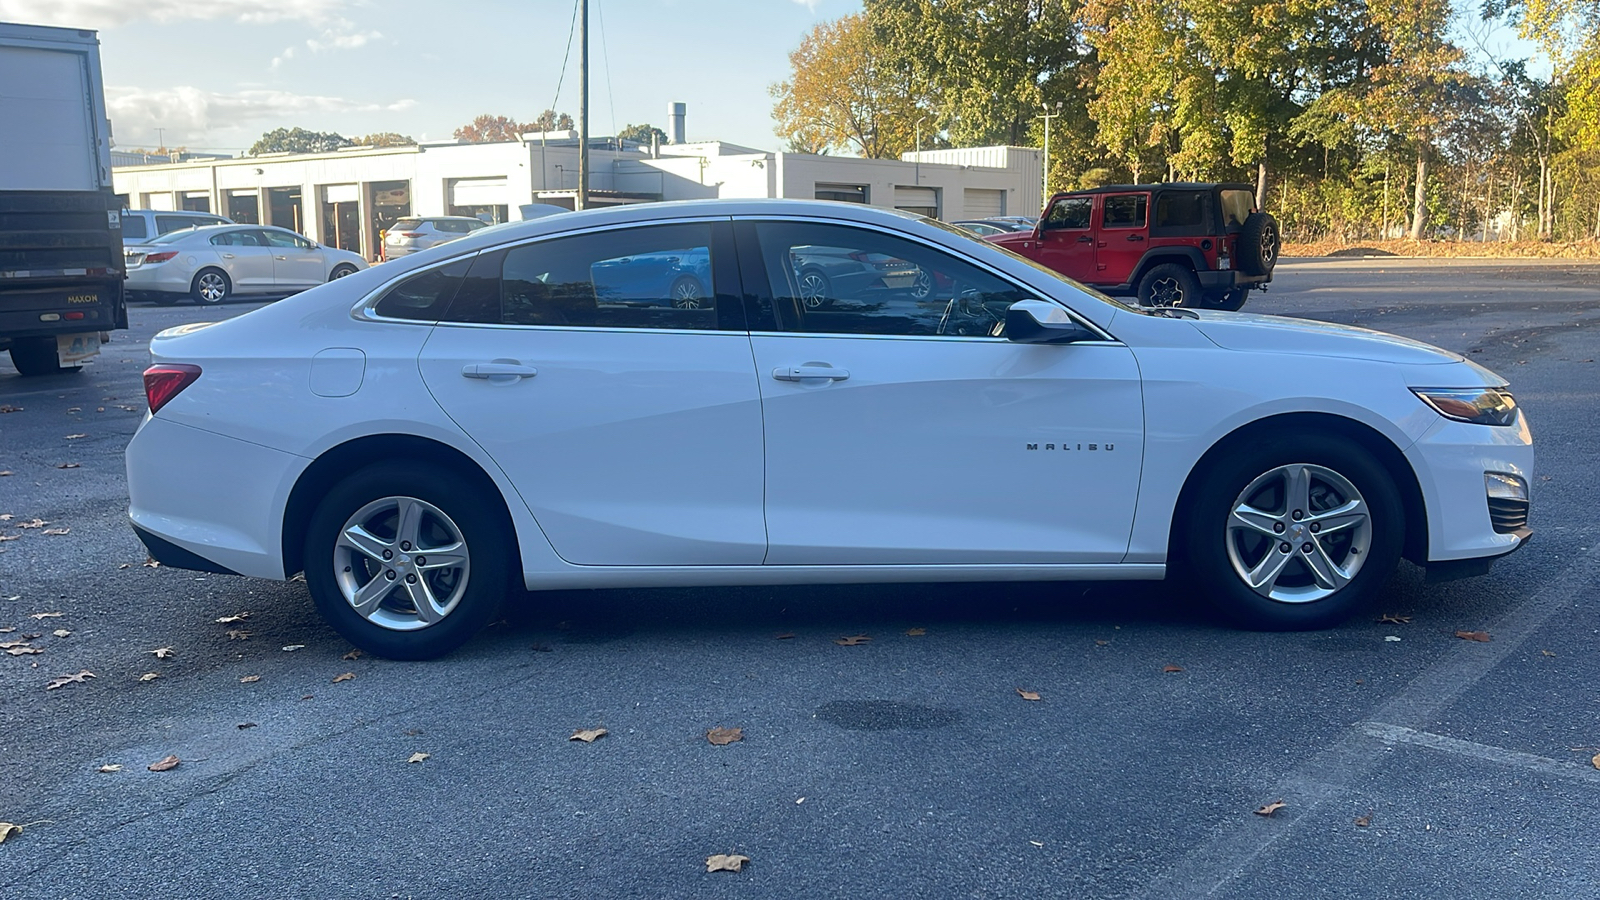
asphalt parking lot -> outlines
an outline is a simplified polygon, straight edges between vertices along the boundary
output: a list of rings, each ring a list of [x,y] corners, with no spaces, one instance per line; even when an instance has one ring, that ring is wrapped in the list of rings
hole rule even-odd
[[[42,653],[0,656],[0,820],[26,826],[0,846],[0,897],[1054,897],[1099,898],[1600,897],[1600,622],[1594,611],[1600,560],[1595,438],[1600,412],[1600,266],[1562,262],[1304,260],[1281,265],[1277,285],[1245,308],[1389,330],[1458,351],[1510,378],[1538,441],[1530,545],[1478,579],[1431,585],[1403,563],[1379,607],[1333,631],[1296,634],[1241,633],[1217,624],[1180,584],[936,585],[537,593],[454,656],[421,665],[358,657],[315,617],[303,587],[151,567],[127,525],[121,452],[143,413],[144,344],[160,328],[253,309],[133,306],[132,324],[84,374],[25,380],[0,361],[0,511],[0,645],[25,637]],[[743,872],[705,872],[709,854],[747,855]],[[704,735],[714,726],[742,727],[743,741],[714,747]],[[567,740],[575,728],[609,730],[593,744]],[[169,754],[183,761],[167,772],[146,769]],[[53,678],[94,673],[50,690]]]

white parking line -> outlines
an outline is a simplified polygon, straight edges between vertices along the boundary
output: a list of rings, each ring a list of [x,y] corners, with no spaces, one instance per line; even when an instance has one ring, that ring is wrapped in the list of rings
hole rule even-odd
[[[1344,795],[1366,769],[1373,765],[1394,735],[1416,735],[1415,743],[1452,751],[1476,746],[1493,755],[1473,754],[1492,761],[1533,768],[1525,763],[1544,758],[1447,738],[1422,731],[1436,713],[1458,698],[1524,644],[1553,614],[1592,593],[1600,563],[1599,545],[1583,555],[1541,591],[1488,627],[1494,638],[1490,643],[1462,641],[1382,706],[1365,722],[1354,725],[1330,746],[1260,793],[1263,803],[1283,799],[1292,818],[1267,820],[1242,809],[1238,818],[1219,825],[1208,840],[1188,853],[1171,871],[1130,896],[1146,900],[1192,900],[1213,895],[1240,876],[1270,847],[1294,833],[1324,800]],[[1368,728],[1388,729],[1385,735],[1374,736]],[[1556,774],[1571,775],[1570,767],[1563,766]]]
[[[1581,764],[1449,737],[1405,727],[1369,721],[1362,726],[1364,733],[1388,743],[1404,743],[1509,766],[1526,769],[1554,776],[1596,783],[1600,783],[1600,771],[1589,764],[1587,758]]]

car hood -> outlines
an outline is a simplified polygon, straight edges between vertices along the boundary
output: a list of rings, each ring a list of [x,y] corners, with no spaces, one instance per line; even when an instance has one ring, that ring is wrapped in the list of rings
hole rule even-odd
[[[1276,316],[1215,311],[1196,311],[1199,318],[1192,323],[1207,339],[1223,349],[1242,351],[1287,353],[1356,359],[1405,365],[1447,364],[1464,362],[1462,356],[1419,341],[1358,327]]]

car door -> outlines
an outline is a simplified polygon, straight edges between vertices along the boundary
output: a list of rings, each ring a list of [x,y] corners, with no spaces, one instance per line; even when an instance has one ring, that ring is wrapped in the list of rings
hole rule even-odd
[[[275,283],[279,289],[301,290],[327,281],[328,269],[322,249],[313,245],[308,239],[283,229],[269,228],[262,230],[273,254]]]
[[[1105,283],[1095,269],[1095,245],[1090,226],[1093,201],[1092,196],[1074,196],[1057,198],[1039,221],[1038,260],[1048,267],[1085,283]]]
[[[558,554],[570,563],[589,565],[759,565],[765,554],[761,405],[736,286],[738,275],[726,219],[616,228],[541,240],[478,255],[449,311],[423,347],[420,363],[426,385],[447,414],[503,468]],[[642,285],[602,300],[593,275],[619,260],[687,248],[709,255],[719,292],[698,308],[673,308],[662,285]]]
[[[1148,216],[1149,192],[1100,194],[1099,228],[1096,243],[1094,283],[1118,285],[1130,283],[1133,273],[1148,247],[1149,223]]]
[[[766,320],[766,306],[751,309],[753,348],[764,411],[768,565],[1116,563],[1126,556],[1137,492],[1143,445],[1142,391],[1133,353],[1115,340],[1068,345],[1013,344],[1003,337],[1005,309],[1030,293],[947,250],[863,227],[795,220],[760,220],[739,223],[742,271],[761,274],[745,288],[777,315]],[[788,263],[798,247],[848,248],[866,258],[902,259],[934,275],[932,294],[919,298],[913,288],[879,288],[866,299],[835,295],[809,304]]]
[[[265,236],[258,230],[243,229],[222,232],[211,236],[209,241],[229,276],[235,290],[240,293],[252,293],[272,290],[274,282],[274,263],[272,251],[266,244]]]

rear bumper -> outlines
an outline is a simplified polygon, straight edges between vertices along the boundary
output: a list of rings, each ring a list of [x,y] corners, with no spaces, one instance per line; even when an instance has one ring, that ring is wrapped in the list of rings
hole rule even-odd
[[[1202,287],[1206,291],[1226,292],[1242,288],[1246,289],[1255,288],[1270,282],[1272,278],[1271,274],[1265,275],[1249,275],[1237,270],[1203,270],[1196,273]]]
[[[11,338],[106,331],[126,327],[124,285],[120,278],[115,280],[97,280],[89,282],[43,286],[0,286],[0,337]]]

